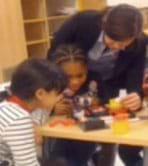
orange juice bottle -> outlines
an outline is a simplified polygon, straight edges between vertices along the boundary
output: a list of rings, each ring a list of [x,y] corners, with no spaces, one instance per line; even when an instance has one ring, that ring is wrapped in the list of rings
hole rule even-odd
[[[121,113],[123,114],[118,114],[113,117],[114,119],[112,125],[112,130],[114,134],[127,134],[130,130],[130,124],[128,118],[128,114],[126,113]]]

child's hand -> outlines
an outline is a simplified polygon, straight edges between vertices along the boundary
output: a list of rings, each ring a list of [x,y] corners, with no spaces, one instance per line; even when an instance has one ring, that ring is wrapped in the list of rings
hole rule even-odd
[[[141,107],[142,103],[140,96],[136,93],[131,93],[129,94],[121,100],[121,102],[125,108],[126,108],[132,111],[136,111],[137,110]]]
[[[64,99],[62,99],[56,103],[55,107],[54,108],[54,114],[59,115],[69,115],[71,113],[72,109],[72,104],[70,100],[68,99],[62,98]]]

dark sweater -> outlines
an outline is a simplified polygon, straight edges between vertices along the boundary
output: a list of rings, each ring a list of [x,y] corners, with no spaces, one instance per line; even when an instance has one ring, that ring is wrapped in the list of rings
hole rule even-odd
[[[106,92],[105,93],[105,98],[108,99],[112,97],[114,97],[118,95],[119,89],[127,89],[128,92],[136,92],[142,95],[142,84],[144,67],[145,61],[146,47],[148,39],[144,34],[141,34],[132,44],[123,51],[119,51],[119,55],[115,65],[112,78],[108,80],[103,82],[103,86]],[[52,43],[51,48],[48,53],[48,57],[52,56],[52,54],[54,51],[59,45],[68,43],[69,44],[76,44],[84,50],[87,56],[91,48],[93,47],[97,40],[99,36],[102,29],[102,17],[103,15],[96,11],[85,11],[77,14],[72,17],[67,21],[66,21],[63,25],[55,35]]]

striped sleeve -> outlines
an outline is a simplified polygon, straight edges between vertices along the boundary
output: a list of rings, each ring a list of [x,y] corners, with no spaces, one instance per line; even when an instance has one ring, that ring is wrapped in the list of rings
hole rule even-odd
[[[37,160],[37,155],[34,137],[34,132],[32,122],[29,116],[30,115],[19,118],[18,118],[12,123],[11,121],[11,125],[7,126],[7,128],[5,128],[5,130],[3,134],[4,138],[6,141],[11,150],[14,160],[15,166],[39,166],[39,164]]]

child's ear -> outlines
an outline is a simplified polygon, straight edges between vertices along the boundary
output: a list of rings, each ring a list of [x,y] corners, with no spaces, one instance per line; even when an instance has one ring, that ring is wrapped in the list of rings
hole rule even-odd
[[[43,89],[42,88],[38,89],[35,93],[35,95],[36,99],[41,100],[43,99],[46,93],[47,92]]]

